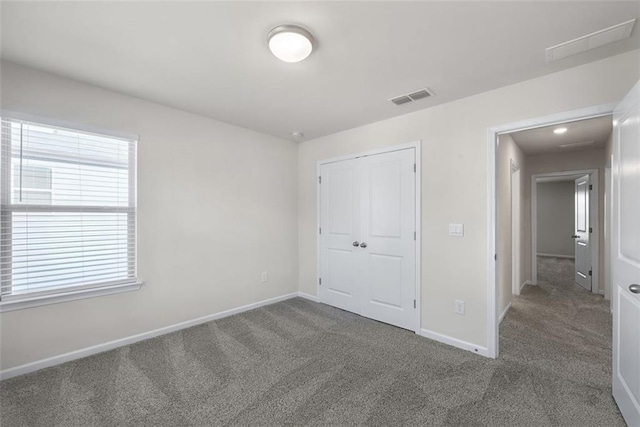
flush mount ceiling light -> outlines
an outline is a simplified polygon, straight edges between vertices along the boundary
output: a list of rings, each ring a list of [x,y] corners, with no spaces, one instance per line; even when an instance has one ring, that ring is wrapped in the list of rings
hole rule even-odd
[[[292,63],[301,61],[309,56],[313,49],[313,37],[309,31],[301,27],[293,25],[282,25],[272,29],[268,35],[268,44],[271,51],[277,58],[283,61]]]
[[[565,127],[561,127],[553,130],[553,133],[556,134],[562,134],[566,133],[568,129]]]

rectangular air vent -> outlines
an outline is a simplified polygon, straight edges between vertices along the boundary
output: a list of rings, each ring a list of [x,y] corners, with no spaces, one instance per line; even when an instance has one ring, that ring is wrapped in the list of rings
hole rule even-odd
[[[550,47],[546,49],[546,56],[548,63],[557,60],[612,43],[625,39],[631,36],[636,19],[633,19],[605,29]]]
[[[396,105],[401,105],[423,99],[433,96],[433,94],[430,90],[425,88],[411,93],[395,97],[389,100]]]

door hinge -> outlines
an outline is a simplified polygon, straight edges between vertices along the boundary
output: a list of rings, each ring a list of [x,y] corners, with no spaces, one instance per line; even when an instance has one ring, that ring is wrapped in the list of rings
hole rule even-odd
[[[320,226],[319,228],[319,234],[323,233],[322,232],[322,230]]]
[[[416,173],[416,163],[414,163],[413,168],[414,173]]]
[[[591,183],[589,186],[589,190],[593,190],[593,186]]]
[[[592,270],[589,270],[589,274],[588,272],[589,276],[592,276]]]
[[[415,230],[414,233],[414,242],[417,238],[417,234]]]
[[[497,260],[497,254],[494,254],[494,260],[498,261]]]
[[[322,281],[320,277],[319,279],[319,285],[323,284],[322,283]]]
[[[589,229],[589,233],[593,233],[593,227],[590,227]]]
[[[413,302],[414,308],[415,310],[416,307],[416,300],[415,298]]]
[[[321,176],[319,176],[318,179],[318,183],[321,184]]]

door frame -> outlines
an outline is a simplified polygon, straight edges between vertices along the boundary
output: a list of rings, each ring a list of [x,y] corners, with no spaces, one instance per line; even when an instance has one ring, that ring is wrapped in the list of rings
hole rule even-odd
[[[600,232],[598,211],[599,209],[599,169],[586,169],[584,170],[561,171],[537,174],[531,176],[531,188],[530,192],[531,202],[531,258],[532,265],[531,269],[532,275],[531,281],[532,285],[537,285],[537,185],[540,178],[545,178],[564,177],[576,175],[589,175],[590,183],[592,186],[592,191],[589,198],[589,226],[593,228],[593,232],[589,236],[592,275],[591,280],[591,292],[597,294],[600,292],[599,273],[599,232]]]
[[[519,165],[512,159],[510,159],[510,214],[511,236],[511,269],[512,291],[512,295],[520,295],[521,285],[521,275],[522,267],[521,263],[522,235],[521,231],[522,225],[520,220],[522,213],[520,201],[522,197],[520,184],[518,179],[517,186],[514,186],[514,175],[518,174],[518,178],[522,175],[522,171]],[[514,212],[514,202],[517,202],[518,206],[517,212]],[[514,200],[514,193],[517,192],[518,200]],[[513,268],[518,264],[518,269]],[[517,191],[513,191],[516,187]]]
[[[499,354],[499,325],[497,277],[496,270],[497,250],[497,178],[498,174],[497,165],[498,135],[517,131],[531,129],[603,116],[612,115],[617,103],[610,103],[585,108],[498,125],[492,126],[487,129],[487,250],[486,258],[487,264],[487,356],[491,358],[497,358]]]
[[[410,149],[415,149],[415,161],[416,167],[414,176],[415,180],[415,229],[416,233],[415,256],[415,293],[416,305],[414,323],[415,326],[413,330],[417,334],[421,334],[421,289],[422,285],[421,270],[421,157],[421,140],[411,142],[362,152],[316,161],[316,196],[317,237],[316,241],[317,261],[316,293],[320,302],[321,245],[319,234],[321,224],[320,171],[322,165],[369,156]]]

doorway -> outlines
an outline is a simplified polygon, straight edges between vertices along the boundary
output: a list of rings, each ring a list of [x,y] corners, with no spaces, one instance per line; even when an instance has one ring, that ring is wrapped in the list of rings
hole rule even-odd
[[[531,175],[531,223],[532,233],[531,246],[532,284],[538,284],[539,278],[546,282],[552,281],[563,287],[572,288],[574,283],[593,293],[602,293],[599,280],[600,240],[599,202],[600,196],[598,169],[591,169],[539,174]],[[546,274],[540,278],[538,273],[542,267]]]
[[[487,329],[488,357],[498,358],[499,352],[499,321],[503,314],[499,296],[498,271],[497,267],[500,260],[498,252],[498,183],[498,137],[520,131],[539,129],[555,125],[568,124],[579,121],[611,116],[617,103],[612,103],[521,121],[488,128],[488,191],[489,195],[488,212],[488,240],[487,263],[488,269],[487,292],[488,301],[487,316]],[[533,265],[521,270],[524,284],[532,283]],[[532,246],[525,243],[521,247],[526,249]],[[521,260],[527,259],[526,253],[521,256]],[[523,223],[524,224],[532,219],[528,217]],[[523,215],[527,215],[527,209],[522,211]],[[510,291],[515,286],[511,282]],[[524,199],[531,195],[524,194]],[[511,256],[507,259],[511,261]]]
[[[318,162],[318,266],[318,294],[321,302],[376,320],[420,333],[420,299],[419,180],[419,143],[414,143],[356,155]]]

